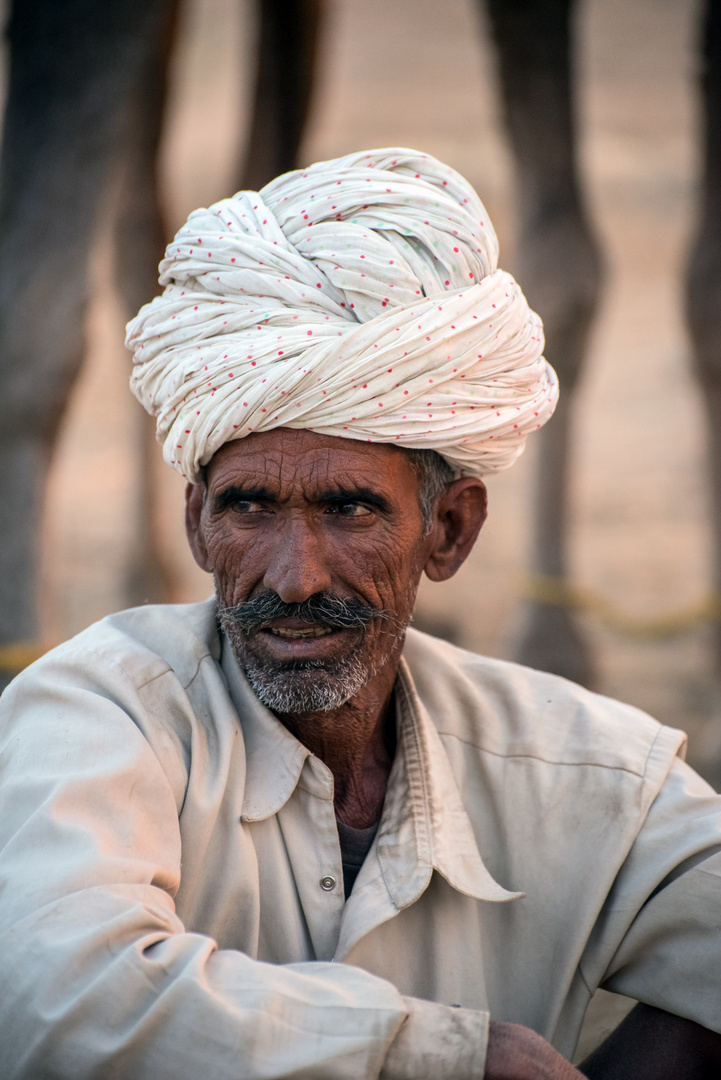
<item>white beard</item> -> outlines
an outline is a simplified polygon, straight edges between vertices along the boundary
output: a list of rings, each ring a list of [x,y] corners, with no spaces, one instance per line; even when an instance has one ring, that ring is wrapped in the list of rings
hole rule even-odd
[[[258,699],[272,711],[281,713],[298,714],[330,710],[340,707],[358,693],[370,680],[376,672],[374,667],[369,667],[356,655],[341,664],[326,665],[307,669],[274,670],[272,665],[243,661],[246,676]]]

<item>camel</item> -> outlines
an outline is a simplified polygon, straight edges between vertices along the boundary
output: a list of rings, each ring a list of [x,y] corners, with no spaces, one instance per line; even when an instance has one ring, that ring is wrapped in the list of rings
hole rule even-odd
[[[153,294],[164,232],[154,176],[165,91],[165,73],[177,15],[176,0],[120,0],[109,6],[87,0],[15,0],[10,19],[11,77],[0,177],[0,381],[9,419],[1,433],[6,466],[0,479],[0,525],[4,541],[0,597],[0,645],[34,640],[36,633],[36,546],[47,468],[58,424],[82,355],[82,315],[87,296],[86,264],[101,198],[112,174],[122,173],[117,221],[119,279],[129,314]],[[519,208],[518,274],[531,303],[545,318],[548,357],[557,369],[565,392],[555,420],[540,435],[532,524],[531,572],[549,586],[547,595],[526,603],[516,657],[587,684],[593,681],[592,657],[567,601],[567,503],[568,423],[588,334],[602,283],[602,258],[586,210],[576,162],[571,43],[574,0],[485,0],[498,54],[506,126],[518,176]],[[709,412],[713,451],[715,532],[721,538],[721,448],[719,438],[721,340],[721,14],[713,0],[707,0],[703,21],[704,73],[701,86],[704,168],[698,231],[689,262],[687,309],[698,374]],[[255,187],[294,165],[307,112],[322,7],[321,0],[260,0],[262,56],[246,163],[238,170],[239,186]],[[138,575],[127,599],[162,593],[162,570],[153,554],[148,485],[140,487],[146,532],[139,538]],[[25,236],[42,236],[42,257],[23,261]],[[721,542],[717,544],[716,592],[721,592]],[[17,649],[14,666],[21,666],[24,651]]]

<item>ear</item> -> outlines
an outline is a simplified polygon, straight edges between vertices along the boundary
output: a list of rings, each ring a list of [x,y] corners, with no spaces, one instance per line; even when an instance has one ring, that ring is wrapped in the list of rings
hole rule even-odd
[[[202,515],[206,492],[205,484],[199,483],[187,483],[185,491],[185,522],[186,534],[191,551],[196,562],[202,569],[208,572],[212,571],[203,532]]]
[[[436,518],[431,534],[432,548],[424,569],[429,579],[436,582],[447,580],[455,574],[467,557],[473,546],[487,515],[487,491],[484,483],[479,478],[470,477],[457,480],[450,484],[439,498],[436,508]]]

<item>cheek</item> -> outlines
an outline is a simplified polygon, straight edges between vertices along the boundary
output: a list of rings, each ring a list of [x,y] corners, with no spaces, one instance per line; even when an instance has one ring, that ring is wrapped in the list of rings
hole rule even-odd
[[[228,605],[244,601],[253,590],[258,576],[262,578],[263,574],[259,566],[259,545],[253,545],[249,537],[228,534],[225,530],[218,530],[207,540],[207,549],[211,568],[221,600]]]
[[[395,611],[400,616],[409,616],[412,612],[418,585],[425,561],[420,540],[413,544],[401,542],[401,538],[392,532],[371,547],[358,546],[350,552],[346,549],[345,558],[349,576],[354,579],[356,589],[363,592],[367,600],[381,607]]]

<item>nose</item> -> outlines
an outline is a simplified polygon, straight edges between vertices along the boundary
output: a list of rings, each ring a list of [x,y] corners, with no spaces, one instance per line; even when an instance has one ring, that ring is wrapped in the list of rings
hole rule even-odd
[[[265,587],[273,591],[286,603],[301,603],[316,593],[328,590],[331,585],[331,575],[326,554],[321,539],[305,520],[300,519],[287,522],[276,534],[264,580]]]

